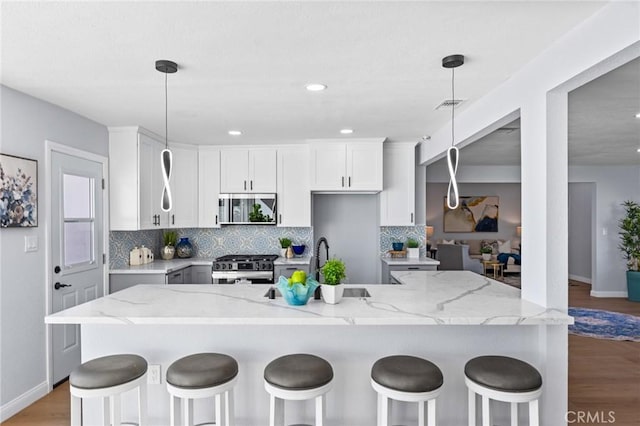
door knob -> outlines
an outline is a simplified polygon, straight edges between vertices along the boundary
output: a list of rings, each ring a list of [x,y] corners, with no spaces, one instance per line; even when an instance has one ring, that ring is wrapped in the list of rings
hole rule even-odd
[[[54,285],[54,289],[57,290],[64,287],[69,287],[72,285],[62,284],[60,282],[56,282]]]
[[[61,272],[61,270],[60,266],[55,266],[54,270],[54,274],[55,273],[57,274]]]

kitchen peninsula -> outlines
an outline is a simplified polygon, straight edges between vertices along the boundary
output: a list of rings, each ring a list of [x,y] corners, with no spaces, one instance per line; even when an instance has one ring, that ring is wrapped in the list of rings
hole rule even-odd
[[[237,425],[242,426],[265,424],[268,413],[268,396],[262,385],[262,370],[273,358],[288,353],[305,352],[317,354],[332,363],[335,375],[334,389],[327,396],[327,418],[330,425],[368,426],[375,423],[376,397],[370,386],[370,367],[380,357],[398,353],[424,356],[439,365],[446,380],[438,403],[438,418],[441,426],[466,424],[466,395],[463,368],[467,359],[482,354],[502,354],[517,357],[537,366],[543,375],[545,396],[541,404],[542,424],[557,424],[564,414],[545,409],[545,402],[557,397],[567,378],[547,374],[547,368],[566,348],[547,348],[543,336],[550,328],[564,333],[572,320],[566,313],[548,309],[520,299],[519,290],[467,271],[396,271],[391,274],[401,285],[350,285],[366,288],[372,296],[364,298],[345,298],[339,305],[329,305],[313,299],[305,306],[288,306],[281,297],[271,300],[264,296],[268,286],[252,285],[218,286],[184,285],[152,286],[140,285],[46,317],[48,324],[81,324],[83,361],[113,353],[138,353],[154,364],[162,365],[162,375],[172,361],[187,354],[208,351],[227,353],[237,359],[240,366],[240,378],[235,390]],[[149,386],[150,424],[162,424],[168,421],[168,398],[164,385]],[[309,422],[313,408],[302,403],[287,407],[288,422]],[[399,405],[395,410],[397,422],[415,421],[414,407]],[[97,401],[88,400],[85,413],[90,424],[97,418],[100,409]],[[210,406],[198,405],[196,423],[202,421]],[[507,415],[507,407],[495,409],[495,420]],[[134,404],[124,404],[127,414],[133,414]]]

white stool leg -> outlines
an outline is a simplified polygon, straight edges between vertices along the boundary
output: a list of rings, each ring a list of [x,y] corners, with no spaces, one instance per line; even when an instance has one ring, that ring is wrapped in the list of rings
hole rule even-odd
[[[223,425],[222,424],[222,406],[221,399],[222,395],[221,394],[217,394],[214,398],[215,402],[215,424],[219,426]]]
[[[419,401],[418,404],[418,425],[421,426],[426,426],[425,423],[425,409],[426,401]]]
[[[110,409],[111,411],[110,402],[110,397],[102,397],[101,400],[103,407],[102,411],[103,425],[106,426],[110,426],[111,424]]]
[[[529,402],[529,422],[530,426],[539,426],[539,418],[538,403],[538,399]]]
[[[225,392],[225,416],[226,426],[235,426],[234,422],[235,420],[234,402],[234,398],[233,389]]]
[[[138,389],[138,406],[139,426],[147,426],[147,385],[145,379],[140,385]]]
[[[476,426],[476,395],[474,391],[470,389],[468,391],[468,426]]]
[[[270,426],[284,426],[284,400],[276,397],[270,394]]]
[[[119,393],[118,395],[114,395],[110,397],[111,414],[112,426],[121,426],[121,399]]]
[[[491,423],[490,418],[491,418],[490,411],[490,402],[489,398],[483,395],[482,396],[482,426],[491,426]]]
[[[517,403],[513,402],[510,403],[511,409],[511,426],[518,426],[518,407]]]
[[[70,426],[81,426],[81,398],[71,395],[70,406]]]
[[[326,408],[325,400],[325,396],[324,394],[315,398],[315,413],[316,421],[315,419],[316,426],[324,426],[325,412],[325,406]]]
[[[433,399],[428,401],[428,426],[436,426],[436,401],[437,400]]]
[[[183,422],[183,426],[193,426],[193,400],[189,398],[182,398],[182,410]]]
[[[176,418],[178,405],[180,403],[180,399],[176,396],[170,395],[170,426],[176,426],[177,422]]]
[[[385,396],[379,393],[378,396],[378,418],[377,422],[378,426],[389,426],[390,422],[390,400]]]

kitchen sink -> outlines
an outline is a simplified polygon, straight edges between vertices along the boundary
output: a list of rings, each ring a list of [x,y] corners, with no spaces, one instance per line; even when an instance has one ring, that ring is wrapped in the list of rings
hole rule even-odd
[[[366,288],[358,287],[352,287],[349,286],[345,287],[343,297],[355,297],[359,298],[366,297],[371,297],[371,295]],[[278,289],[275,289],[275,297],[282,297]],[[264,294],[264,297],[269,297],[269,290]]]

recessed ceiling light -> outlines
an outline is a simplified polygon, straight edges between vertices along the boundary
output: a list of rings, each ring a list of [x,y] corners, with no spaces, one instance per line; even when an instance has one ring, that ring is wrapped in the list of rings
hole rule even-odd
[[[637,118],[640,118],[640,113],[638,113],[634,116]]]
[[[344,128],[346,129],[341,129],[340,132],[342,134],[351,134],[353,133],[353,129],[352,129]]]
[[[227,132],[229,133],[228,134],[233,136],[237,136],[242,135],[242,132],[238,130],[231,130]]]
[[[637,151],[638,152],[640,153],[640,148],[638,148]]]
[[[326,89],[327,87],[326,85],[318,83],[310,83],[305,86],[308,91],[322,91]]]

